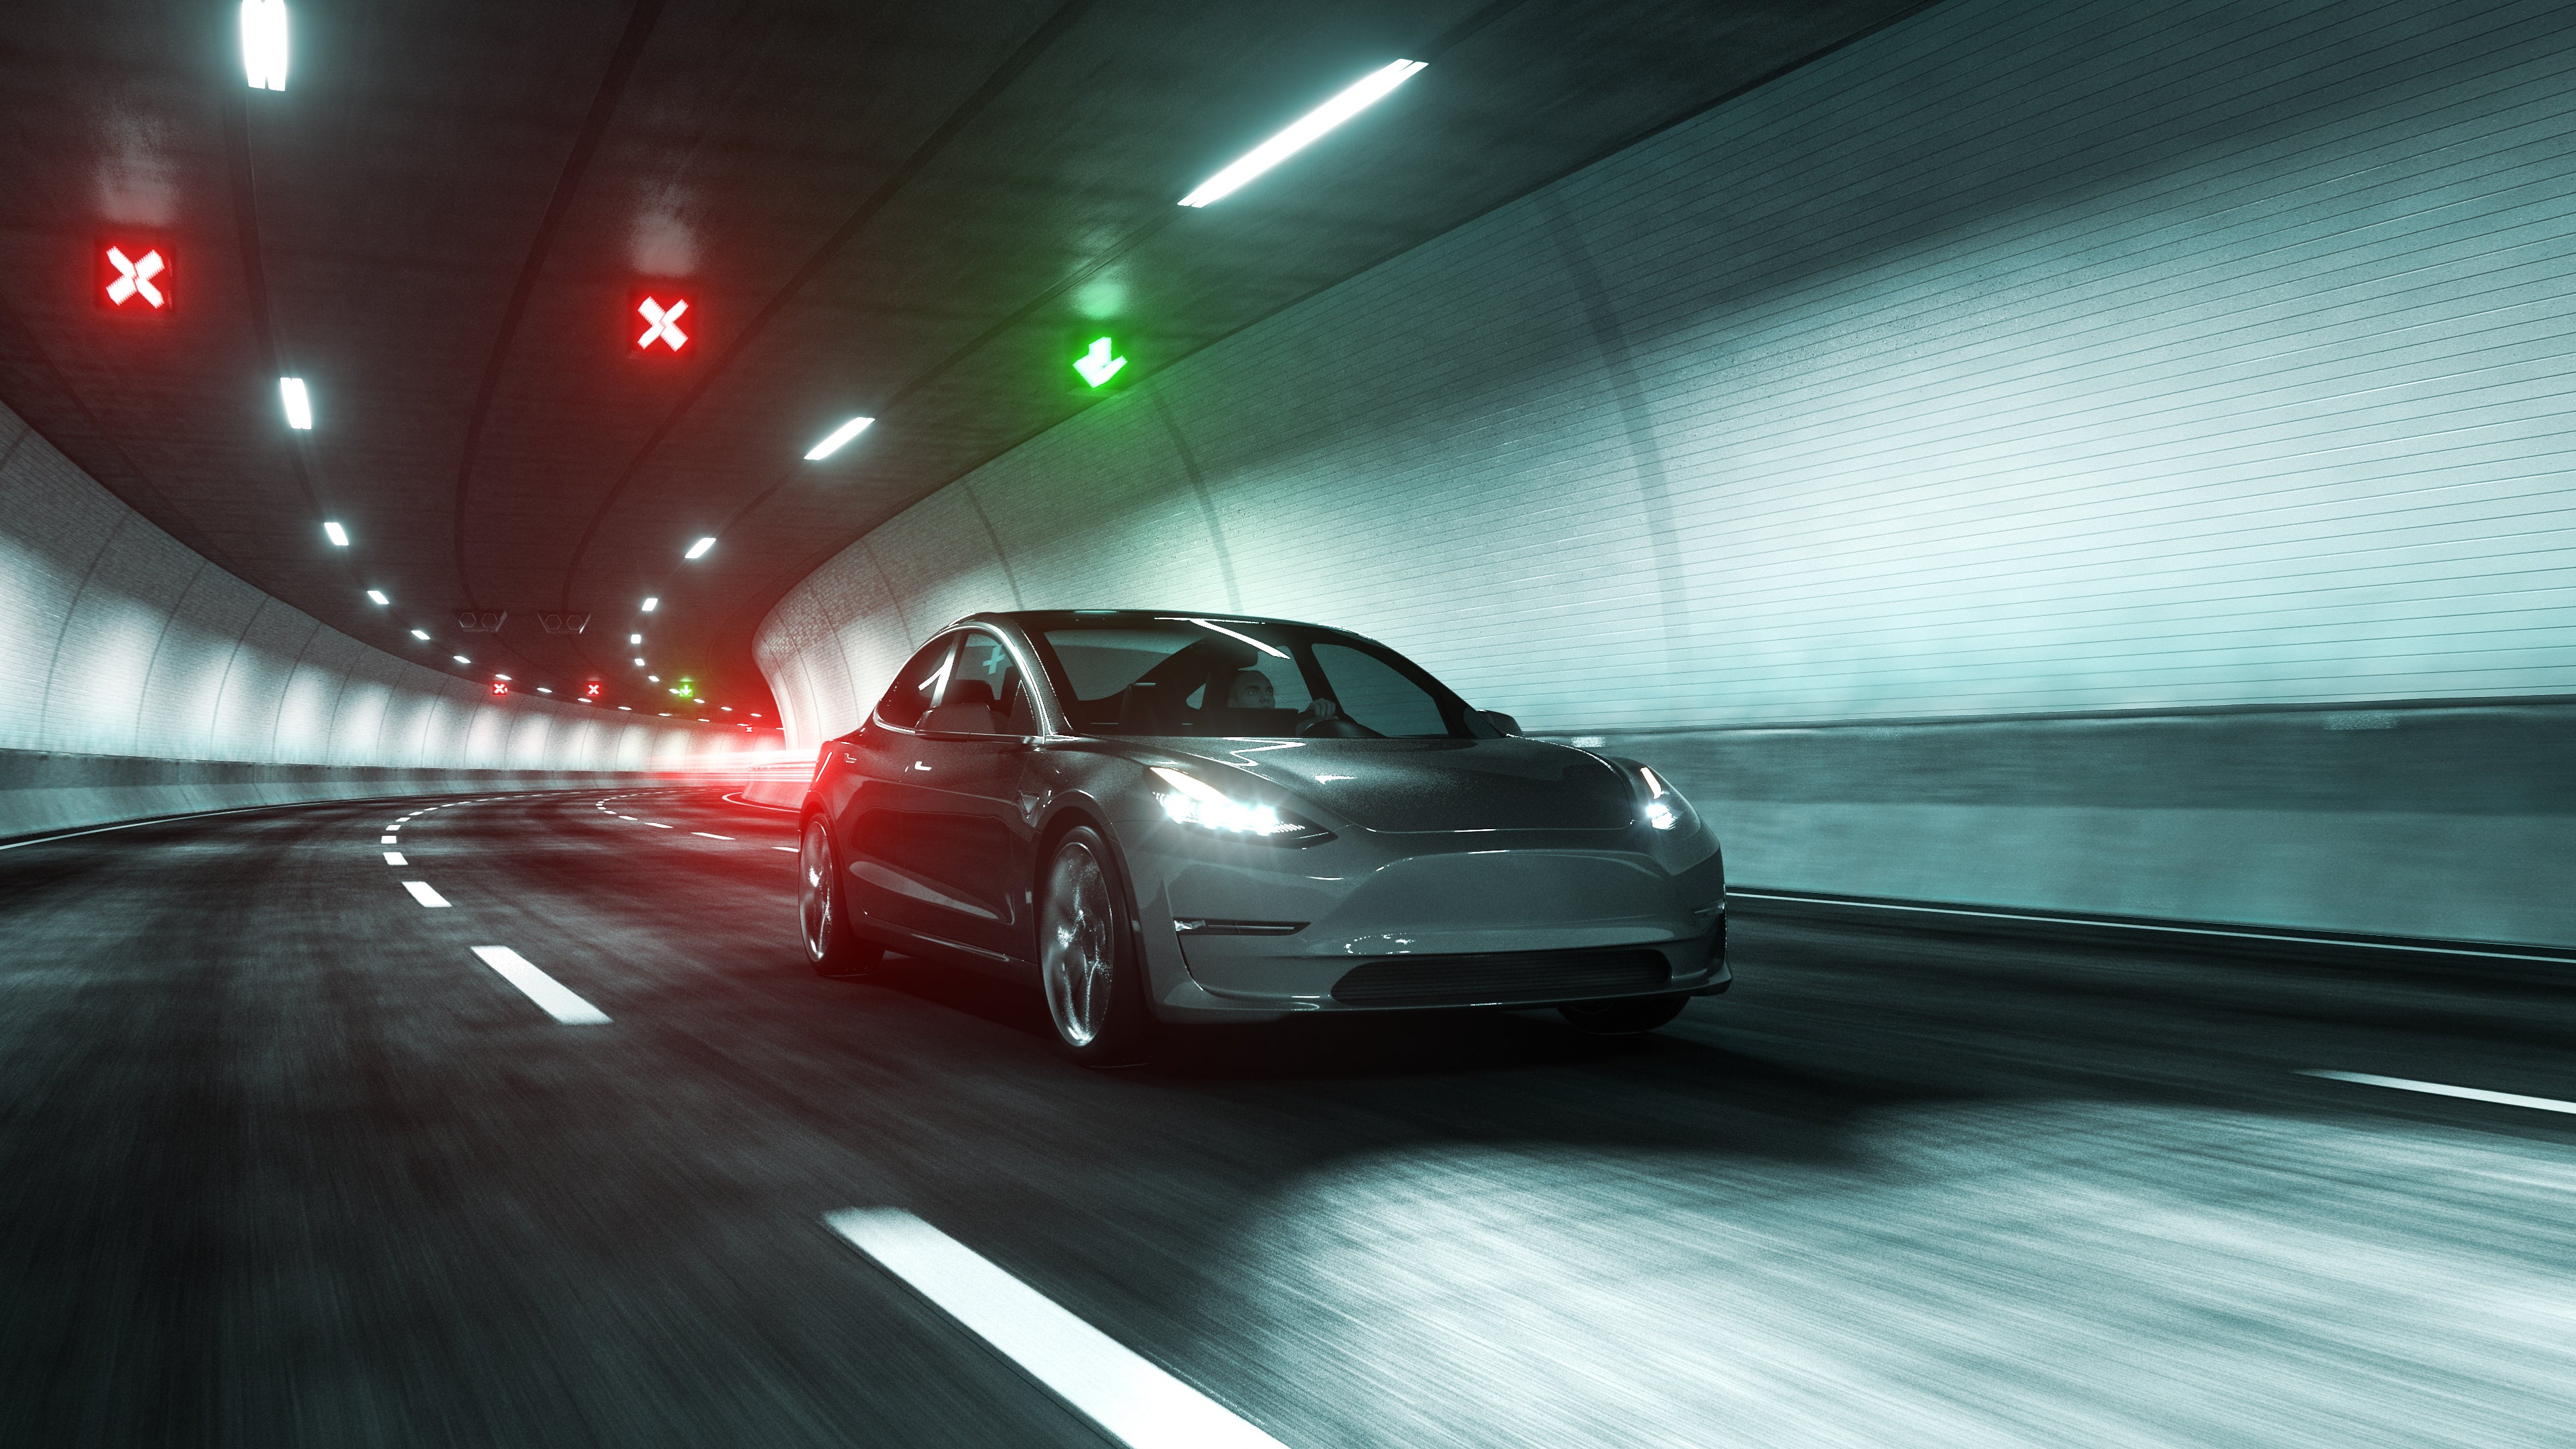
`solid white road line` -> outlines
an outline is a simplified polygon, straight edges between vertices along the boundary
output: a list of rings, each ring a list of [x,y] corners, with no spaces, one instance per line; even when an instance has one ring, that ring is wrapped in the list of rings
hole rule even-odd
[[[1855,900],[1837,897],[1731,888],[1729,897],[1821,904],[1840,907],[2125,930],[2358,949],[2543,962],[2563,966],[2569,964],[2566,957],[2420,943],[2356,940],[2284,933],[2178,926],[2147,922],[2052,916],[2032,913]]]
[[[2302,1075],[2503,1105],[2508,1105],[2566,1114],[2576,1114],[2576,1102],[2552,1099],[2367,1074],[2317,1069],[2302,1069]]]
[[[380,845],[392,845],[398,843],[398,835],[389,832],[380,836]]]
[[[384,853],[384,862],[390,866],[400,866],[407,865],[407,861],[404,855],[398,852],[388,851]]]
[[[1282,1449],[1278,1441],[1083,1321],[910,1212],[894,1209],[846,1209],[825,1215],[828,1227],[936,1304],[1117,1441],[1134,1449]]]
[[[472,947],[474,954],[558,1021],[567,1024],[606,1024],[611,1019],[511,949],[500,946]]]
[[[727,841],[732,841],[736,838],[702,831],[693,831],[692,834],[705,838]]]
[[[403,885],[422,906],[432,908],[447,907],[451,904],[426,883],[419,881],[404,881]]]

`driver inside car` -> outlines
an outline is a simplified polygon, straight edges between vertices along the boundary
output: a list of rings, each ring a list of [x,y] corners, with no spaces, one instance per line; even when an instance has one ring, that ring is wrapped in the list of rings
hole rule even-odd
[[[1244,669],[1236,672],[1226,690],[1223,703],[1228,707],[1270,709],[1276,706],[1275,687],[1265,675],[1255,669]]]

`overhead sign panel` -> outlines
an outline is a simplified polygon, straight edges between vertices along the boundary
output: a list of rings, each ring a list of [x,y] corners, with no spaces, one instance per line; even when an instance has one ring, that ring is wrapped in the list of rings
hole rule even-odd
[[[93,294],[104,308],[140,314],[168,311],[173,298],[169,251],[157,244],[122,238],[102,241],[97,250],[96,287]]]
[[[641,322],[641,330],[632,332],[634,351],[648,355],[667,355],[682,353],[692,340],[681,320],[690,312],[691,302],[687,297],[665,291],[637,293],[633,315]]]

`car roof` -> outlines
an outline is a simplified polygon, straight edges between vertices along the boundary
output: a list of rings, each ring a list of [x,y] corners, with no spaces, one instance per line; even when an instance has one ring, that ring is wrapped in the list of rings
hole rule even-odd
[[[1321,629],[1348,634],[1354,631],[1300,621],[1230,612],[1176,609],[1081,609],[1073,610],[1036,610],[984,611],[959,619],[950,628],[982,621],[1005,622],[1029,631],[1078,623],[1143,623],[1161,620],[1208,620],[1235,624],[1274,625],[1306,629]]]

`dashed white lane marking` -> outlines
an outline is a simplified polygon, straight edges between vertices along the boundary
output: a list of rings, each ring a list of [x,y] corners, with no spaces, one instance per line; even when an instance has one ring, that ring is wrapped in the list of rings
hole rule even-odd
[[[472,947],[474,954],[558,1021],[567,1024],[606,1024],[610,1018],[510,948],[499,946]]]
[[[845,1209],[825,1215],[828,1227],[960,1322],[1117,1441],[1134,1449],[1285,1449],[1278,1441],[1069,1312],[913,1214],[895,1209]]]
[[[385,845],[398,844],[398,835],[389,832],[380,836],[380,844]]]
[[[2367,1074],[2307,1068],[2302,1075],[2503,1105],[2508,1105],[2567,1114],[2576,1114],[2575,1102]]]
[[[402,866],[407,865],[407,860],[401,852],[387,851],[383,856],[385,864],[389,866]]]
[[[672,829],[672,826],[658,822],[643,822],[656,828]]]
[[[451,904],[425,882],[417,881],[404,881],[403,885],[422,906],[432,908],[447,907]]]
[[[692,834],[706,838],[725,841],[731,841],[736,838],[702,831],[693,831]]]

